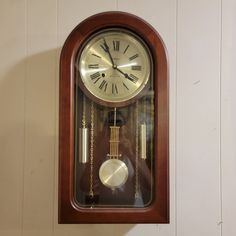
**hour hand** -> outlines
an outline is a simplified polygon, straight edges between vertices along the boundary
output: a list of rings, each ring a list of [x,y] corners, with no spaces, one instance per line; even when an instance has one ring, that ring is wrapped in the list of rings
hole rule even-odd
[[[125,76],[125,78],[126,78],[135,83],[137,82],[137,80],[135,76],[130,76],[126,73],[125,73],[122,71],[117,67],[115,67],[116,70]]]

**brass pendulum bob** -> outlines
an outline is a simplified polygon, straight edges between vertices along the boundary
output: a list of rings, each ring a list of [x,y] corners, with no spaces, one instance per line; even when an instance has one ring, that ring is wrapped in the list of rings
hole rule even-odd
[[[128,169],[125,163],[118,159],[122,156],[119,153],[119,131],[120,127],[116,125],[116,108],[114,108],[114,123],[110,128],[110,141],[109,139],[110,147],[110,153],[106,155],[110,158],[104,162],[101,166],[99,170],[99,177],[103,185],[107,187],[113,189],[113,193],[116,188],[120,187],[126,183],[128,176]]]

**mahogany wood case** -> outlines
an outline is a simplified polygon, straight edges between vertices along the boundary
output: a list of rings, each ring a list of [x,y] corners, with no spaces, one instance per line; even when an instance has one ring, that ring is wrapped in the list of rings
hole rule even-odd
[[[159,35],[152,26],[136,16],[122,12],[105,12],[90,17],[79,24],[71,33],[68,37],[61,51],[60,64],[60,89],[59,112],[59,212],[59,223],[169,223],[169,162],[169,122],[168,117],[169,113],[168,102],[168,69],[167,56],[164,44]],[[109,207],[107,208],[84,208],[77,205],[74,198],[75,172],[75,93],[74,89],[75,79],[75,69],[74,65],[76,55],[88,37],[95,32],[110,27],[119,27],[132,31],[143,39],[150,49],[153,59],[153,66],[154,88],[155,93],[154,104],[155,111],[154,120],[155,125],[154,136],[154,187],[153,200],[149,206],[142,208]]]

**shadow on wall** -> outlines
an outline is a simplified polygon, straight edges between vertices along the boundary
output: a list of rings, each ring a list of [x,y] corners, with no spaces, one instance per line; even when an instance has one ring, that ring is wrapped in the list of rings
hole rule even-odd
[[[14,232],[21,230],[23,192],[23,174],[24,166],[23,162],[24,158],[24,122],[25,118],[24,109],[24,96],[25,64],[25,60],[18,60],[14,59],[14,66],[12,66],[11,58],[6,58],[6,60],[1,61],[0,72],[0,107],[1,111],[0,120],[0,159],[1,163],[0,168],[0,229],[0,235],[6,235],[9,231],[9,235]]]
[[[58,63],[56,57],[58,51],[54,49],[34,55],[25,58],[25,51],[22,49],[22,59],[15,53],[16,58],[10,57],[1,63],[0,72],[0,105],[1,109],[0,128],[0,158],[1,162],[0,169],[0,194],[1,198],[0,205],[0,231],[9,232],[21,231],[23,226],[24,229],[48,231],[53,225],[52,219],[53,209],[55,168],[56,118],[56,87],[57,79],[56,72]]]
[[[61,225],[57,224],[58,188],[58,131],[59,72],[59,53],[60,49],[54,49],[23,58],[10,63],[0,70],[0,105],[1,109],[0,128],[0,158],[1,162],[0,169],[0,193],[1,197],[0,206],[0,233],[20,232],[21,230],[29,232],[33,235],[39,232],[44,232],[48,235],[58,234],[63,235],[95,235],[99,236],[108,235],[117,236],[124,235],[134,227],[134,225],[109,224],[75,225]]]
[[[68,236],[66,235],[75,236],[79,235],[88,236],[95,236],[93,235],[100,236],[123,236],[127,234],[135,225],[129,224],[82,224],[78,225],[57,225],[56,236],[58,232],[62,233],[63,232],[64,233],[59,235]]]

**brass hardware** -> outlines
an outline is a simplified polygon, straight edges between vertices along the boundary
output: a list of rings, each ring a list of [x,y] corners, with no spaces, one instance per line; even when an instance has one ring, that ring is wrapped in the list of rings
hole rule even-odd
[[[140,158],[145,160],[146,158],[146,125],[144,122],[142,125],[141,123],[140,132]]]

